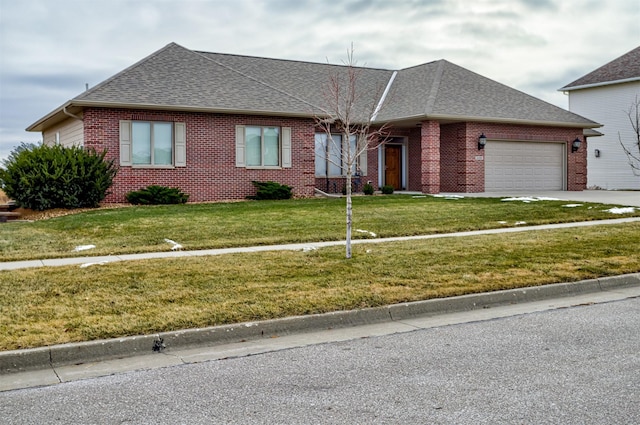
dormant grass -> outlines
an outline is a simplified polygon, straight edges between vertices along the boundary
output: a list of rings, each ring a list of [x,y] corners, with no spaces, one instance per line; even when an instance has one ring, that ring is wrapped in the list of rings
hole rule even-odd
[[[354,245],[354,257],[346,261],[342,246],[304,252],[263,252],[205,257],[118,262],[83,268],[77,266],[20,270],[0,272],[0,350],[6,350],[207,326],[360,308],[465,294],[578,280],[640,271],[640,223],[468,237],[360,245]]]
[[[85,245],[96,245],[94,249],[83,251],[81,255],[110,255],[171,250],[172,246],[165,239],[176,241],[186,249],[203,249],[333,240],[340,240],[345,238],[345,199],[305,199],[282,201],[258,201],[227,203],[107,208],[30,222],[13,222],[0,225],[0,261],[11,261],[78,256],[75,247]],[[514,226],[518,223],[540,224],[604,219],[640,215],[640,209],[624,215],[615,215],[605,211],[612,206],[597,204],[586,204],[573,208],[563,207],[568,203],[563,201],[515,202],[504,202],[499,199],[471,199],[448,200],[440,198],[393,195],[392,196],[354,197],[354,229],[364,230],[353,234],[353,239],[370,238],[372,232],[378,237],[385,237],[453,232]]]

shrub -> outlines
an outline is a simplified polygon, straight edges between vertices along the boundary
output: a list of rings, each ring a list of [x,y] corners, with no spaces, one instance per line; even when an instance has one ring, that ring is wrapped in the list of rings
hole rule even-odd
[[[374,188],[370,183],[366,183],[363,187],[363,191],[365,195],[373,195],[374,193]]]
[[[76,146],[69,147],[27,144],[23,143],[13,151],[0,169],[0,185],[8,197],[14,200],[21,207],[40,211],[55,208],[72,208],[95,207],[105,198],[117,172],[117,167],[112,160],[105,160],[106,150],[99,154],[94,150]]]
[[[127,192],[126,197],[127,201],[132,204],[146,205],[175,204],[186,203],[189,196],[177,188],[173,188],[157,185],[151,185],[136,191]]]
[[[253,196],[248,196],[249,199],[260,200],[273,200],[290,199],[292,196],[292,189],[290,186],[284,185],[271,181],[264,182],[252,181],[253,185],[257,188],[257,193]]]
[[[394,190],[393,186],[389,185],[385,185],[381,187],[381,192],[384,194],[393,194]]]

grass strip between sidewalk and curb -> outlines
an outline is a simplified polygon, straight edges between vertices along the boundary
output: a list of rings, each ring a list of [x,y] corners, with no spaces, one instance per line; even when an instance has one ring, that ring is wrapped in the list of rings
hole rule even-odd
[[[207,257],[164,259],[109,263],[85,268],[75,266],[18,270],[0,272],[0,311],[0,351],[218,325],[369,307],[467,294],[580,280],[638,272],[640,268],[640,222],[626,224],[523,232],[519,233],[360,245],[354,246],[354,258],[346,260],[341,246],[308,251],[261,252]]]

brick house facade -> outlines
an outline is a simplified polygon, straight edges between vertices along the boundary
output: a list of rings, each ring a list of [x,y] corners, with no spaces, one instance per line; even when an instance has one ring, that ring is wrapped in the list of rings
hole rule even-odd
[[[256,192],[251,181],[273,181],[291,186],[296,197],[311,197],[317,189],[326,192],[342,192],[344,176],[315,166],[318,159],[315,120],[312,101],[321,97],[323,81],[317,75],[341,68],[327,65],[196,52],[171,44],[137,64],[73,99],[29,127],[29,131],[42,131],[45,142],[73,143],[106,151],[121,166],[106,202],[124,202],[126,193],[154,184],[180,188],[195,202],[243,199]],[[488,150],[478,148],[478,136],[483,133],[491,145],[506,142],[529,149],[518,161],[536,161],[536,143],[553,146],[558,165],[558,186],[566,190],[583,190],[586,185],[586,140],[582,131],[599,125],[444,61],[439,61],[396,72],[363,68],[363,82],[392,86],[399,101],[383,112],[377,121],[389,123],[389,143],[367,152],[363,175],[356,178],[356,191],[369,181],[376,189],[393,181],[394,189],[434,194],[441,192],[484,192],[487,174],[494,171],[486,164]],[[150,129],[158,122],[173,129],[169,150],[172,160],[161,164],[132,162],[133,148],[139,137],[133,130],[136,123],[144,123]],[[244,144],[248,128],[260,132],[263,154],[269,142],[277,146],[277,156],[270,155],[270,166],[245,166],[244,155],[257,149]],[[212,81],[199,79],[194,91],[192,81],[209,72]],[[576,152],[572,152],[571,143],[578,138],[583,146]],[[65,140],[65,128],[73,129],[74,141]],[[277,135],[276,139],[267,142],[265,128]],[[153,153],[155,136],[147,134],[151,144],[146,150]],[[174,82],[175,90],[162,83],[163,77]],[[182,65],[179,72],[167,62]],[[247,76],[253,66],[257,74]],[[457,96],[458,86],[465,86]],[[242,65],[242,73],[234,70]]]

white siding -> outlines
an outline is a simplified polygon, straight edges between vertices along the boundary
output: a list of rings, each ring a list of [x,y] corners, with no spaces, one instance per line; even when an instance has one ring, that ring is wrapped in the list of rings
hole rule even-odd
[[[43,140],[44,144],[52,145],[56,143],[56,134],[59,133],[59,143],[63,146],[84,146],[84,133],[83,122],[74,118],[70,118],[50,128],[43,132]]]
[[[628,148],[634,139],[633,131],[627,113],[636,96],[640,96],[640,82],[633,82],[569,91],[569,110],[604,125],[596,130],[602,132],[605,136],[588,138],[587,167],[587,187],[592,188],[598,187],[605,189],[640,189],[640,177],[634,175],[619,141],[618,133]],[[595,149],[600,150],[600,158],[595,158]]]

